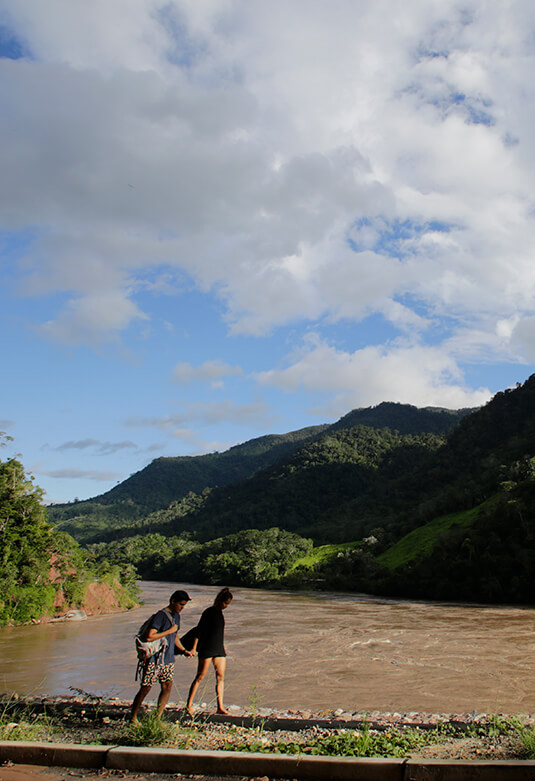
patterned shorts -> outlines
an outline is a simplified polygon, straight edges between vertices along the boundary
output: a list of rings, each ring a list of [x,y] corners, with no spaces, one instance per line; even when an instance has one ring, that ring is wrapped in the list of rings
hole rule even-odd
[[[153,661],[149,661],[146,668],[144,669],[141,684],[143,686],[151,686],[157,682],[161,683],[173,681],[174,671],[174,662],[157,666]]]

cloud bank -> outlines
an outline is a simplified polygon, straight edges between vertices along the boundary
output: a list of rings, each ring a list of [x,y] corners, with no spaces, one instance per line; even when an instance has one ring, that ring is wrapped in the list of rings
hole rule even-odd
[[[313,348],[304,338],[300,355],[289,353],[284,368],[269,368],[257,374],[261,387],[302,388],[332,394],[333,408],[388,399],[469,407],[490,397],[487,388],[470,389],[463,379],[463,366],[497,356],[506,361],[532,361],[535,354],[535,206],[532,188],[535,161],[533,80],[535,7],[528,0],[499,5],[476,0],[434,2],[409,0],[401,5],[387,0],[260,2],[241,0],[166,0],[95,0],[90,7],[61,0],[2,0],[2,21],[12,41],[9,55],[0,60],[1,228],[8,235],[26,237],[11,281],[18,294],[54,300],[49,317],[33,324],[41,336],[69,346],[96,345],[119,339],[154,316],[143,294],[149,276],[154,287],[176,273],[221,302],[228,334],[264,337],[283,327],[313,327],[316,332],[340,322],[364,323],[373,315],[387,323],[393,337],[358,349],[337,346],[325,333]],[[177,364],[173,379],[182,384],[200,380],[216,383],[240,371],[228,363]],[[246,411],[227,407],[225,415],[242,419]]]

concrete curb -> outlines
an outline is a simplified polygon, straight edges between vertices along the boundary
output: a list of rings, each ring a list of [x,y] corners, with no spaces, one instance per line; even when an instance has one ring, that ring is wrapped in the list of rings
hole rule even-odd
[[[120,748],[111,751],[108,756],[106,767],[117,769],[164,773],[178,773],[198,775],[243,776],[256,778],[261,777],[295,779],[325,780],[330,779],[373,781],[403,781],[403,762],[389,759],[366,759],[317,757],[217,751],[194,751],[168,750],[164,753],[155,749],[143,748],[131,750]]]
[[[19,764],[32,764],[50,766],[60,766],[84,768],[100,768],[105,766],[107,753],[110,747],[106,746],[18,741],[0,741],[0,764],[4,762],[9,761]]]
[[[324,781],[334,780],[375,781],[535,781],[535,761],[427,761],[373,758],[327,757],[236,752],[162,749],[7,741],[0,741],[0,763],[8,761],[20,764],[165,773],[178,773],[198,775],[217,775],[301,779]]]

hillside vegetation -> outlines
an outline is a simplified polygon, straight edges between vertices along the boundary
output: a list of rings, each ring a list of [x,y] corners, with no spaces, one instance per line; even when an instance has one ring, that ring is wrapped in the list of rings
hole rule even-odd
[[[87,543],[156,530],[168,535],[192,528],[204,538],[257,525],[261,527],[277,525],[303,531],[310,527],[309,512],[317,513],[309,497],[310,489],[317,481],[340,494],[340,499],[354,497],[353,480],[359,480],[365,486],[385,453],[396,447],[398,461],[417,459],[427,447],[435,447],[444,442],[444,437],[468,411],[420,410],[410,405],[383,403],[374,408],[355,410],[334,424],[307,428],[281,435],[268,435],[236,446],[225,452],[193,457],[159,458],[105,494],[83,502],[50,506],[49,519],[82,542]],[[301,493],[300,501],[291,501],[289,507],[284,494]],[[397,422],[403,430],[402,435],[392,426]],[[384,436],[376,435],[375,429],[384,429]],[[298,474],[304,469],[308,472],[304,478]],[[316,494],[323,494],[318,484]],[[202,509],[208,501],[209,510]]]
[[[333,425],[307,431],[306,437],[294,431],[288,451],[261,467],[253,460],[246,478],[217,485],[203,484],[200,490],[192,488],[174,501],[134,519],[117,511],[114,522],[97,531],[78,505],[70,508],[73,533],[89,544],[97,560],[134,564],[144,577],[167,577],[176,570],[199,582],[354,590],[389,596],[492,602],[535,603],[532,575],[535,559],[535,375],[515,389],[499,393],[480,410],[449,411],[386,403],[367,410],[354,410]]]
[[[98,564],[93,563],[73,538],[49,525],[45,508],[42,503],[42,492],[26,474],[23,465],[16,459],[0,460],[0,581],[2,585],[0,596],[0,626],[39,620],[74,607],[83,607],[89,591],[95,592],[94,583],[100,583],[99,594],[111,592],[114,603],[126,608],[135,605],[135,570],[126,562],[114,567],[103,561]]]

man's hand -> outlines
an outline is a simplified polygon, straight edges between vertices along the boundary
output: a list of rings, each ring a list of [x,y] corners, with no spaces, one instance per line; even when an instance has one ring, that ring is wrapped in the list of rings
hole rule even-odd
[[[161,632],[158,632],[155,628],[151,628],[148,633],[147,638],[148,641],[159,639],[178,631],[178,626],[174,623],[169,629]]]

